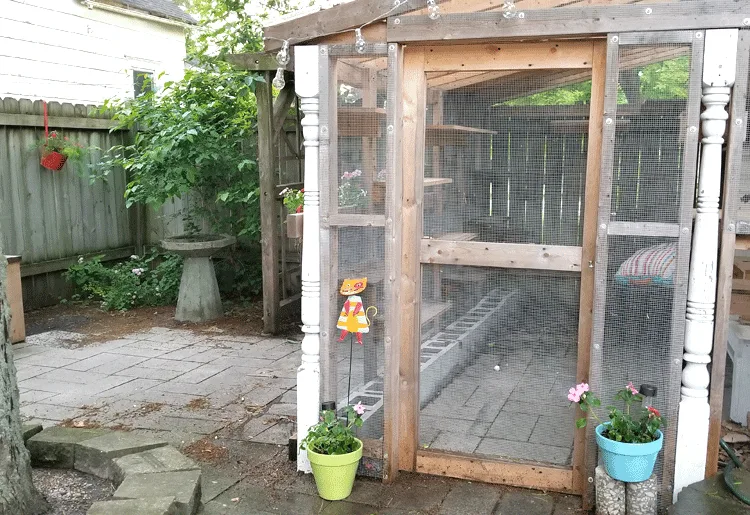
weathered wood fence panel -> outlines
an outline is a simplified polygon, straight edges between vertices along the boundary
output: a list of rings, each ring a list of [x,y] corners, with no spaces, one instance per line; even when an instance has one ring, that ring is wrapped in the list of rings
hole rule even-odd
[[[49,128],[91,150],[80,164],[67,163],[61,171],[50,171],[39,165],[40,155],[34,144],[44,137],[42,101],[6,98],[0,100],[0,219],[2,247],[7,254],[21,255],[25,309],[30,309],[52,304],[70,293],[70,288],[60,274],[82,255],[105,254],[105,259],[117,259],[130,256],[141,243],[155,243],[159,238],[181,229],[181,223],[174,222],[180,207],[179,201],[158,212],[138,212],[138,208],[126,208],[124,194],[127,181],[125,172],[121,169],[113,170],[106,181],[89,182],[87,175],[88,167],[99,162],[103,151],[132,137],[128,131],[109,132],[111,123],[106,115],[97,113],[94,106],[48,103]]]

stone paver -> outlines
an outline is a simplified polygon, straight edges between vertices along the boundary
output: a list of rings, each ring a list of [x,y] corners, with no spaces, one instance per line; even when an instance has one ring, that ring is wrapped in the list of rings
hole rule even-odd
[[[153,498],[162,496],[164,492],[174,493],[175,502],[177,509],[175,513],[181,515],[192,515],[197,508],[200,496],[200,480],[201,474],[200,470],[192,470],[188,471],[147,473],[128,475],[113,494],[113,500],[126,499]]]
[[[102,477],[114,478],[115,471],[111,463],[113,459],[129,454],[149,450],[167,445],[166,441],[156,439],[121,431],[115,431],[77,443],[75,469]]]
[[[119,485],[128,474],[144,474],[160,472],[172,472],[192,470],[198,470],[200,467],[192,460],[188,458],[173,447],[169,446],[165,446],[149,450],[120,457],[113,460],[115,470],[113,481]]]
[[[135,514],[142,515],[173,515],[176,502],[173,496],[144,499],[132,499],[108,501],[101,501],[94,503],[87,513],[87,515],[131,515]]]
[[[32,464],[36,466],[67,468],[73,468],[75,462],[76,446],[83,442],[106,434],[109,430],[101,429],[73,429],[61,427],[51,427],[29,438],[26,444],[32,454]]]

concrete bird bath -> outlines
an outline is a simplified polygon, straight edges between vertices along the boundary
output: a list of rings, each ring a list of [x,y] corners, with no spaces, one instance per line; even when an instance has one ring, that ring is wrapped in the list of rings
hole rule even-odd
[[[165,250],[183,256],[184,262],[175,317],[179,321],[202,322],[220,317],[223,313],[219,290],[214,268],[211,257],[226,247],[233,245],[236,241],[235,237],[227,235],[185,235],[163,239],[160,243]]]

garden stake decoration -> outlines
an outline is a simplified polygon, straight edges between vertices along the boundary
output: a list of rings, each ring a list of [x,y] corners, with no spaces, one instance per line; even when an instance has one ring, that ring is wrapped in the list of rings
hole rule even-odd
[[[364,309],[361,297],[358,294],[364,291],[367,285],[367,277],[348,279],[344,280],[340,289],[341,295],[348,296],[343,307],[338,320],[337,327],[342,331],[338,341],[341,342],[350,334],[350,346],[349,375],[347,395],[347,405],[349,402],[350,392],[353,346],[353,339],[355,334],[359,344],[363,345],[362,336],[363,333],[368,333],[371,323],[368,314],[370,310],[374,310],[373,316],[377,316],[377,309],[374,305]]]

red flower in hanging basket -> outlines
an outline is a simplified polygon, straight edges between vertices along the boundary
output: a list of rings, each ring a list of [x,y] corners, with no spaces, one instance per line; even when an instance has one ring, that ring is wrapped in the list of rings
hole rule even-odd
[[[68,137],[61,137],[53,130],[49,135],[37,142],[36,146],[40,149],[42,157],[39,163],[46,169],[57,171],[61,170],[68,159],[82,159],[85,149],[78,143],[70,141]]]
[[[67,156],[56,151],[52,151],[45,154],[43,154],[40,163],[43,167],[53,171],[57,171],[61,170],[67,160]]]

